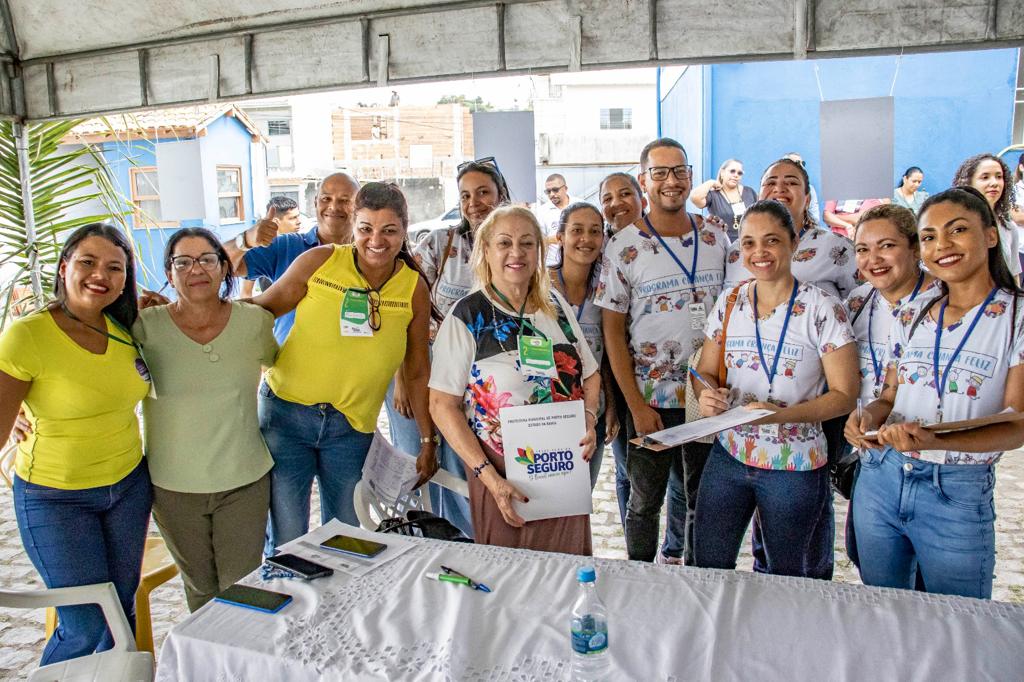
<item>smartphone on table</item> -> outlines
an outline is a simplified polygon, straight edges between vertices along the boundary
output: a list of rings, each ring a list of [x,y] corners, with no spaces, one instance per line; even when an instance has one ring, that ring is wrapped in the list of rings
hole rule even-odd
[[[236,584],[229,587],[216,596],[213,600],[221,602],[272,614],[277,612],[293,600],[289,594],[280,593],[240,584]]]
[[[266,558],[266,563],[270,565],[287,571],[301,578],[308,580],[333,575],[333,570],[314,562],[293,554],[280,554]]]
[[[333,551],[351,555],[363,558],[372,558],[380,554],[387,548],[386,544],[370,540],[366,540],[338,534],[320,543],[320,547]]]

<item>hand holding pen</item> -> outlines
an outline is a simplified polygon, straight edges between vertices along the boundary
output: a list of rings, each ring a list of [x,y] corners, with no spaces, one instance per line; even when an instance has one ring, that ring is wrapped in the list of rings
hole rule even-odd
[[[730,409],[730,392],[728,388],[715,388],[707,381],[693,368],[689,366],[688,370],[691,375],[705,387],[698,399],[701,414],[706,417],[715,416]]]

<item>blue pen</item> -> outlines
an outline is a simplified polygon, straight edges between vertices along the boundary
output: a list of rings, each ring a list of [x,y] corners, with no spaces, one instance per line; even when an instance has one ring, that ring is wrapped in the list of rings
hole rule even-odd
[[[715,389],[692,367],[688,367],[688,370],[691,375],[707,388],[713,391]]]

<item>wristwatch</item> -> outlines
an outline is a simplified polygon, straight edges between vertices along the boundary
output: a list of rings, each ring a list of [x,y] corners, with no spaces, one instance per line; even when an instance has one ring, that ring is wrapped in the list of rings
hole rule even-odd
[[[246,231],[244,230],[235,237],[234,242],[237,249],[242,252],[246,252],[252,249],[246,242]]]

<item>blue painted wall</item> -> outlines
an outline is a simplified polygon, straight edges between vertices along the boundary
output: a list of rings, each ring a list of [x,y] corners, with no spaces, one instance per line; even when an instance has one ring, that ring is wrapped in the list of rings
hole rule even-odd
[[[205,214],[179,223],[180,227],[208,226],[224,240],[253,225],[254,219],[250,153],[251,134],[234,118],[222,117],[207,127],[207,134],[200,138],[200,167],[194,171],[202,174],[205,191]],[[121,193],[127,197],[131,197],[130,168],[156,166],[155,144],[191,138],[170,138],[154,141],[136,141],[117,143],[105,143],[102,147],[103,156]],[[159,289],[165,282],[162,259],[165,244],[178,227],[132,229],[133,237],[139,251],[137,278],[139,285],[151,289]],[[245,221],[220,226],[216,195],[216,165],[241,166]],[[134,225],[134,217],[129,215],[129,222]]]
[[[203,183],[206,190],[207,226],[217,226],[215,230],[224,240],[255,224],[254,215],[251,170],[251,135],[247,129],[233,117],[222,116],[207,128],[207,134],[200,138],[200,151],[202,162]],[[244,221],[220,225],[216,194],[216,165],[241,166],[244,213]]]
[[[895,76],[895,127],[893,185],[906,167],[917,164],[925,170],[924,189],[933,193],[947,187],[957,166],[966,157],[984,151],[997,152],[1010,143],[1018,52],[1015,48],[996,50],[879,57],[723,64],[705,67],[700,92],[704,106],[704,171],[694,182],[711,178],[725,159],[735,157],[744,161],[747,184],[757,187],[760,172],[772,161],[789,151],[799,151],[805,159],[813,182],[821,189],[819,106],[821,99],[832,100],[889,96]],[[694,95],[691,72],[665,94],[661,104],[664,132],[686,138],[686,131],[700,128],[693,120]]]

